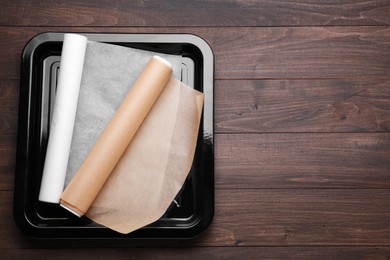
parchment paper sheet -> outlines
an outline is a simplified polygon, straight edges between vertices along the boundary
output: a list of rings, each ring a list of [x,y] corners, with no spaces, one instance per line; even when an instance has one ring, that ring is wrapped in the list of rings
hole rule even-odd
[[[128,233],[158,220],[165,212],[183,185],[191,167],[195,149],[203,103],[203,94],[187,86],[172,77],[146,118],[130,144],[103,187],[86,215],[95,222],[103,225],[122,233]]]
[[[94,221],[122,233],[127,233],[151,223],[157,220],[163,215],[182,186],[190,170],[194,154],[203,102],[203,94],[172,78],[156,102],[106,182],[86,215]],[[88,42],[73,136],[67,174],[66,183],[70,181],[109,122],[135,80],[154,53],[94,42]],[[180,57],[158,54],[170,62],[174,67],[173,77],[180,78]]]

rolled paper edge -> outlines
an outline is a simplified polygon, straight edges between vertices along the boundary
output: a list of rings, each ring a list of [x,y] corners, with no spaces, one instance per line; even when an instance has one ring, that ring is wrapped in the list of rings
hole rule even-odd
[[[152,58],[156,59],[162,62],[168,66],[172,69],[173,68],[170,62],[163,58],[157,55],[154,55]]]
[[[63,200],[60,201],[60,206],[77,216],[80,217],[84,215],[86,213],[82,211],[77,208]]]

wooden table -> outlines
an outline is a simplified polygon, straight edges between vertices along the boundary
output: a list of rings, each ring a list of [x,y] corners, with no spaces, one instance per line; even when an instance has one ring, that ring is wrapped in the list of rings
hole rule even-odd
[[[309,1],[266,0],[254,1],[181,1],[177,0],[143,1],[105,1],[1,0],[0,5],[0,249],[0,257],[16,258],[75,259],[90,257],[96,259],[141,257],[182,258],[309,258],[383,258],[390,257],[390,7],[389,0],[355,1],[349,0]],[[40,32],[189,33],[195,34],[206,40],[214,51],[215,59],[215,218],[207,231],[195,240],[181,241],[128,241],[60,240],[43,241],[28,239],[14,224],[12,214],[21,53],[28,40]]]

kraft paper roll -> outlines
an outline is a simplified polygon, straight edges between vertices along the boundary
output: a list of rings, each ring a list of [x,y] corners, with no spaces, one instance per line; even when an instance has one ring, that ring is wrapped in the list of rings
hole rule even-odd
[[[83,36],[74,34],[65,34],[60,65],[60,71],[51,126],[43,172],[39,196],[39,201],[54,203],[59,203],[60,196],[63,191],[72,137],[81,80],[85,53],[86,50],[87,38]]]
[[[168,62],[158,56],[154,56],[149,62],[144,69],[124,100],[111,121],[98,140],[74,177],[61,196],[61,206],[80,216],[86,213],[93,202],[117,163],[160,94],[170,78],[172,73],[172,68]]]

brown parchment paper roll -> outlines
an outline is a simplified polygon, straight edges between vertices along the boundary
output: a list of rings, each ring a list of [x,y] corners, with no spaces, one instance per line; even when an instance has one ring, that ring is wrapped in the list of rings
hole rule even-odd
[[[172,67],[161,58],[154,56],[146,66],[124,100],[107,127],[102,134],[81,166],[72,180],[66,188],[61,197],[61,205],[74,213],[80,216],[85,214],[98,194],[117,163],[160,94],[170,78],[172,73]]]
[[[128,233],[156,221],[164,214],[183,185],[192,165],[195,151],[203,104],[203,94],[175,79],[171,78],[116,166],[88,211],[85,215],[95,222],[122,233]]]

